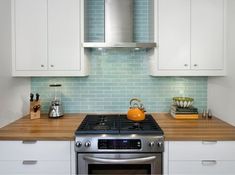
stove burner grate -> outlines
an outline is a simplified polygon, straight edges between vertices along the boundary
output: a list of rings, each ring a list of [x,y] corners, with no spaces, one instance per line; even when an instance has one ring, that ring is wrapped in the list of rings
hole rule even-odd
[[[163,135],[163,132],[159,126],[155,121],[152,116],[147,114],[145,120],[139,122],[135,122],[128,120],[126,115],[87,115],[85,119],[83,121],[80,126],[77,130],[75,134],[150,134]]]
[[[109,126],[105,125],[99,125],[101,124],[97,125],[93,127],[92,128],[92,129],[97,130],[109,130],[111,128]]]

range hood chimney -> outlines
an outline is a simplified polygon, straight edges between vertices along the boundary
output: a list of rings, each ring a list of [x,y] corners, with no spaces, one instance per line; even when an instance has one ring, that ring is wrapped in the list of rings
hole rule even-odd
[[[104,0],[105,2],[105,42],[87,42],[83,43],[83,47],[94,48],[104,48],[102,47],[111,48],[115,47],[128,48],[151,48],[156,47],[156,43],[145,43],[133,42],[133,0]]]

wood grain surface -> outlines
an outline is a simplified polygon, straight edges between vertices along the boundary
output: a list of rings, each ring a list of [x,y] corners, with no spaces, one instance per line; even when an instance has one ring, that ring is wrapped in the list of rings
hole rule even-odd
[[[41,118],[37,119],[31,120],[29,116],[26,116],[0,129],[0,140],[74,140],[74,133],[84,118],[86,114],[66,114],[66,115],[60,118],[48,118],[47,115],[41,115]]]
[[[165,140],[172,141],[204,141],[208,140],[229,141],[235,140],[235,127],[215,117],[212,117],[212,119],[203,119],[200,115],[200,118],[195,120],[189,120],[191,119],[186,120],[174,119],[170,114],[166,113],[160,113],[156,114],[153,114],[153,116],[164,132]]]
[[[29,116],[26,116],[0,129],[0,140],[74,140],[74,133],[84,118],[86,114],[66,114],[63,118],[53,119],[47,117],[47,115],[42,115],[40,119],[30,120]],[[219,140],[223,141],[230,140],[230,141],[235,140],[235,127],[230,125],[226,123],[221,120],[214,117],[211,119],[202,119],[202,118],[195,120],[177,120],[172,117],[167,113],[152,113],[153,116],[164,132],[165,140],[170,141],[191,141],[214,140]]]

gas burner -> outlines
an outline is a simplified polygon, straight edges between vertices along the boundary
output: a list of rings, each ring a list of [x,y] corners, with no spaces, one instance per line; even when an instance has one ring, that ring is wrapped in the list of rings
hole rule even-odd
[[[123,125],[126,125],[121,128],[121,129],[125,131],[125,130],[130,131],[142,131],[140,130],[144,131],[144,127],[140,124],[142,123],[136,122],[132,123],[127,123]]]
[[[107,117],[105,116],[100,116],[99,122],[102,123],[108,122],[107,121]]]
[[[99,121],[95,124],[97,125],[101,125],[102,126],[107,125],[107,122],[101,121]]]
[[[132,123],[134,124],[127,129],[134,130],[143,130],[143,126],[142,128],[141,123],[135,122],[136,123]]]
[[[106,130],[110,129],[110,127],[104,124],[99,124],[95,126],[92,128],[95,130]]]

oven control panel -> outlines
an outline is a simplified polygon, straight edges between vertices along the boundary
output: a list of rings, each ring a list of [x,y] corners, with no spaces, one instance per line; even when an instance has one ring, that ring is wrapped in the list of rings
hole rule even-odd
[[[98,139],[98,149],[119,149],[117,150],[126,149],[141,149],[141,140],[139,139]]]
[[[164,151],[164,137],[162,136],[146,135],[129,135],[131,134],[123,135],[109,135],[105,134],[97,135],[91,134],[93,135],[91,135],[87,134],[83,135],[76,136],[75,141],[75,151],[79,153],[92,152],[100,152],[104,153],[119,152],[162,152]]]

